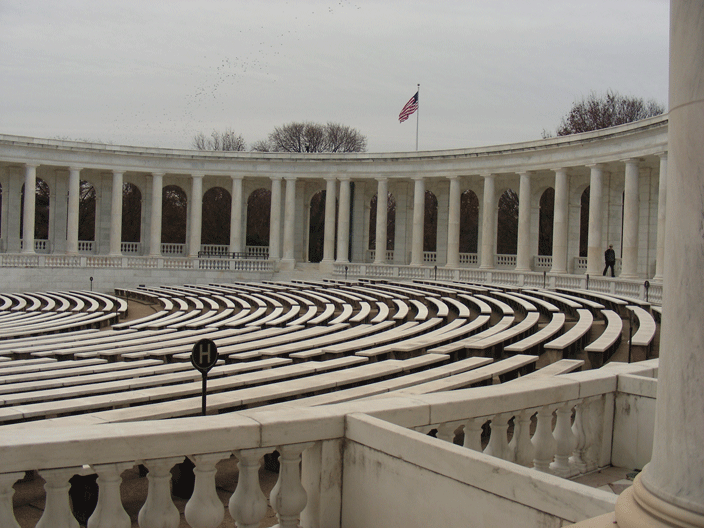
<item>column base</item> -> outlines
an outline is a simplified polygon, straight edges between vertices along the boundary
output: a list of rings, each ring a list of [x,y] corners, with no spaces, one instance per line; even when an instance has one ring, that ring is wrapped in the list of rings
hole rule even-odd
[[[295,259],[283,259],[278,263],[277,268],[280,271],[291,271],[295,269],[295,265],[296,263]]]
[[[334,269],[334,261],[330,260],[324,260],[319,263],[319,271],[323,273],[332,273]]]
[[[653,494],[644,487],[641,481],[641,473],[634,479],[634,484],[620,495],[615,507],[616,519],[619,528],[672,528],[676,527],[693,528],[704,528],[704,515],[684,509],[671,503],[667,502]]]

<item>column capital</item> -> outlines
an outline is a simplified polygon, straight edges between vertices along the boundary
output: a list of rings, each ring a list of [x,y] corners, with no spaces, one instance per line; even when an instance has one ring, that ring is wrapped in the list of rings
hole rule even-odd
[[[205,174],[206,173],[200,172],[194,172],[190,174],[191,178],[196,179],[200,179],[204,178]]]
[[[486,173],[480,173],[479,176],[480,177],[486,180],[487,179],[494,179],[495,181],[496,175],[494,175],[496,174],[484,172]]]
[[[337,179],[341,182],[349,182],[351,179],[349,175],[345,174],[337,177]]]
[[[386,176],[378,176],[374,179],[378,182],[388,181],[390,179]]]
[[[233,181],[237,181],[238,180],[242,181],[244,177],[243,175],[237,174],[231,174],[230,177]]]
[[[454,174],[456,175],[447,175],[446,177],[447,179],[452,181],[453,180],[458,180],[462,177],[461,176]]]
[[[414,181],[424,181],[425,177],[421,175],[414,175],[410,178]]]
[[[115,169],[113,170],[112,171],[113,175],[119,174],[122,175],[127,171],[123,170]]]
[[[280,181],[283,179],[282,176],[278,175],[273,175],[268,178],[272,181]]]
[[[585,166],[593,170],[603,170],[604,166],[604,164],[602,163],[594,163],[590,164],[586,164]]]
[[[550,169],[550,170],[556,173],[561,172],[567,173],[567,168],[563,167],[554,167]]]
[[[69,166],[68,169],[70,171],[75,171],[79,172],[83,170],[85,168],[81,166]]]
[[[520,176],[525,176],[530,177],[533,173],[533,171],[527,170],[525,171],[521,171],[516,173]]]
[[[283,177],[283,179],[287,181],[293,181],[295,182],[297,180],[297,176],[291,175],[288,175]]]
[[[668,151],[663,151],[656,154],[658,156],[662,159],[663,159],[667,160],[668,156]]]
[[[632,165],[637,165],[643,160],[640,158],[627,158],[619,160],[623,163],[627,165],[631,164]]]
[[[151,173],[151,175],[153,178],[156,177],[162,177],[166,174],[165,173],[164,171],[155,171]]]

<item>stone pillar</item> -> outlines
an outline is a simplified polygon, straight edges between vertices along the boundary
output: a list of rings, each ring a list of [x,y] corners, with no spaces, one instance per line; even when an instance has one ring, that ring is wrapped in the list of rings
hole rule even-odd
[[[587,274],[596,275],[603,273],[604,261],[604,253],[605,249],[602,244],[602,216],[603,168],[600,164],[590,165],[591,172],[590,175],[590,190],[589,213],[587,264]]]
[[[152,197],[150,227],[150,243],[149,256],[161,256],[162,207],[163,187],[163,173],[152,173]]]
[[[414,177],[414,202],[413,217],[412,238],[411,266],[422,266],[424,261],[423,255],[424,233],[425,201],[425,183],[422,177]]]
[[[704,208],[704,137],[704,84],[701,79],[704,68],[704,3],[680,0],[672,0],[670,6],[670,31],[669,140],[667,196],[670,212],[666,226],[661,341],[652,460],[635,479],[634,485],[621,494],[616,505],[616,518],[620,528],[680,526],[703,527],[704,523],[704,451],[700,446],[704,429],[704,331],[699,310],[704,293],[704,243],[702,239],[702,212]]]
[[[386,255],[388,232],[387,234],[388,218],[388,182],[387,178],[377,178],[377,199],[376,222],[376,229],[375,233],[376,241],[375,257],[374,264],[386,264]]]
[[[531,265],[530,237],[531,229],[531,184],[529,172],[518,173],[520,178],[519,191],[519,213],[518,226],[516,271],[531,271]]]
[[[482,211],[482,240],[480,260],[480,269],[494,269],[494,249],[496,240],[495,227],[496,218],[495,191],[495,175],[486,175],[484,178],[484,185]]]
[[[295,224],[296,190],[296,177],[286,177],[285,199],[284,210],[283,253],[283,259],[281,263],[280,269],[286,269],[291,270],[295,268],[294,247],[295,249],[294,241]]]
[[[73,167],[69,167],[68,209],[67,214],[67,238],[66,255],[78,255],[79,208],[80,198],[80,174],[81,168]]]
[[[192,179],[191,202],[189,224],[190,222],[190,233],[188,251],[188,256],[196,258],[201,248],[202,220],[203,188],[203,174],[193,174]]]
[[[35,253],[34,243],[36,196],[36,173],[37,165],[31,165],[27,164],[25,168],[24,202],[23,221],[23,244],[22,253],[31,254]]]
[[[625,173],[624,210],[623,235],[622,260],[622,267],[621,278],[637,279],[638,243],[639,199],[639,169],[637,160],[626,160]]]
[[[279,261],[281,257],[281,185],[282,181],[281,177],[271,177],[271,199],[270,222],[269,253],[269,259],[275,261]]]
[[[123,171],[113,171],[112,188],[111,216],[110,239],[110,250],[109,254],[112,256],[121,256],[121,240],[122,218],[122,211]]]
[[[553,234],[552,263],[551,273],[567,273],[568,220],[568,184],[567,171],[563,168],[555,169],[555,192]]]
[[[459,268],[460,221],[460,212],[461,198],[459,176],[449,177],[450,183],[449,196],[448,219],[447,262],[445,267],[452,268]]]
[[[655,274],[653,278],[653,282],[662,282],[663,276],[665,253],[664,249],[665,245],[666,210],[667,194],[667,152],[663,152],[660,156],[659,187],[658,198],[658,216],[657,231],[656,254],[656,267]]]
[[[242,234],[242,215],[243,193],[242,185],[243,181],[242,177],[232,176],[232,183],[231,206],[230,243],[229,252],[245,252]]]
[[[340,189],[339,212],[338,223],[337,246],[337,263],[349,263],[349,257],[350,223],[350,182],[349,177],[342,177],[340,180]]]
[[[323,259],[320,264],[321,271],[332,272],[335,253],[335,224],[336,194],[336,180],[331,177],[326,179],[325,219],[324,220],[324,238]]]

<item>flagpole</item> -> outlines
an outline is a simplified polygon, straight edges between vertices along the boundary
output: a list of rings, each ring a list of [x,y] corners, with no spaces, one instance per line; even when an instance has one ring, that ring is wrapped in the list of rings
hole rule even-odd
[[[418,141],[419,121],[419,107],[420,109],[419,100],[419,96],[420,84],[417,85],[418,103],[418,108],[416,112],[417,119],[416,138],[416,151],[418,151]]]

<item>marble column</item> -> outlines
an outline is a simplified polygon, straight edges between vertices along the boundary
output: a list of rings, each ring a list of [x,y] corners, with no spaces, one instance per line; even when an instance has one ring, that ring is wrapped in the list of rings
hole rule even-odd
[[[22,253],[27,254],[35,254],[34,240],[36,197],[36,175],[37,165],[28,164],[25,168],[24,203],[23,220],[23,244]]]
[[[620,528],[681,526],[704,527],[704,451],[702,444],[704,428],[704,328],[701,323],[701,302],[704,297],[704,244],[702,237],[702,213],[704,206],[704,115],[704,2],[672,0],[670,6],[670,27],[669,108],[667,197],[670,213],[666,226],[661,339],[652,459],[635,479],[634,484],[620,495],[616,505],[616,519]]]
[[[243,244],[242,229],[242,216],[243,194],[243,178],[239,176],[232,176],[231,211],[230,234],[230,244],[229,251],[237,253],[246,251]]]
[[[449,177],[450,183],[449,196],[448,219],[447,262],[445,267],[452,268],[458,268],[460,263],[459,258],[460,232],[460,205],[461,197],[459,176]]]
[[[639,197],[639,174],[638,161],[632,159],[625,162],[624,220],[623,227],[622,264],[621,278],[634,279],[638,277],[637,271],[638,251]]]
[[[552,263],[551,273],[567,273],[568,220],[568,181],[566,168],[559,168],[555,170],[555,196],[554,209],[553,232]]]
[[[336,181],[334,177],[326,178],[325,218],[324,219],[324,238],[323,259],[320,265],[320,270],[328,272],[332,272],[335,253],[335,224],[336,202]]]
[[[150,226],[150,236],[149,257],[161,256],[161,241],[162,219],[163,178],[164,173],[152,173],[152,196]]]
[[[374,264],[386,264],[386,255],[388,232],[387,234],[388,216],[388,182],[387,178],[377,178],[377,199],[376,222],[376,229],[375,234],[376,240],[375,257]]]
[[[411,255],[410,266],[422,266],[424,261],[423,255],[424,235],[425,203],[425,183],[423,177],[414,177],[414,200]]]
[[[350,200],[351,196],[350,189],[350,181],[349,177],[340,177],[340,194],[338,224],[337,245],[337,256],[336,263],[349,263],[350,218]]]
[[[518,225],[517,250],[516,271],[526,272],[531,270],[531,257],[530,244],[531,222],[531,176],[529,172],[518,173],[520,178],[519,189],[519,212]]]
[[[653,278],[653,282],[662,282],[663,276],[665,253],[664,249],[665,245],[666,210],[667,194],[667,152],[660,154],[659,186],[658,197],[658,212],[656,252],[656,265],[655,274]]]
[[[283,251],[283,258],[281,262],[280,269],[286,269],[291,270],[295,268],[295,260],[294,256],[295,242],[294,238],[295,228],[296,184],[297,182],[295,177],[286,177],[285,199],[284,210]]]
[[[587,262],[587,274],[594,275],[599,275],[603,272],[604,262],[604,253],[605,249],[602,244],[602,203],[603,181],[603,168],[601,164],[590,165],[590,188],[589,211],[588,241]]]
[[[188,250],[188,256],[196,258],[201,249],[202,221],[203,187],[203,174],[192,174],[192,180],[190,218],[190,234]]]
[[[68,204],[67,217],[67,238],[66,255],[78,255],[79,208],[80,200],[80,174],[81,168],[75,167],[69,167],[69,174]]]
[[[480,269],[494,269],[494,251],[496,239],[495,229],[496,215],[497,214],[495,200],[495,175],[485,175],[484,180],[483,200],[482,209],[482,239],[480,261]]]
[[[123,203],[122,197],[123,185],[123,171],[113,171],[112,188],[111,213],[110,236],[110,249],[109,254],[112,256],[121,256],[122,205]]]
[[[269,254],[269,260],[279,261],[281,257],[281,195],[282,177],[271,177],[271,198],[270,221]]]

